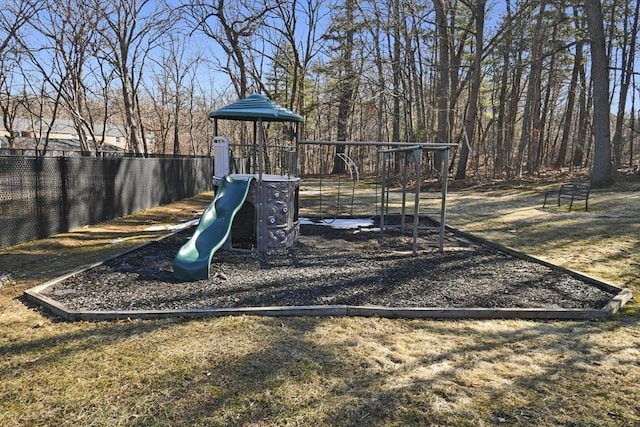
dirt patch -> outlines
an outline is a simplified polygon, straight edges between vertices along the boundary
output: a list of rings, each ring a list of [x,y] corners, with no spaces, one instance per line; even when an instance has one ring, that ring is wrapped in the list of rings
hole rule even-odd
[[[247,253],[221,251],[213,257],[210,279],[193,282],[178,282],[172,277],[173,259],[180,246],[189,238],[193,230],[180,233],[113,260],[48,288],[45,293],[73,310],[140,310],[332,305],[403,307],[490,308],[601,308],[609,302],[613,295],[564,271],[519,258],[450,233],[446,237],[444,254],[437,251],[438,233],[427,230],[429,223],[423,223],[420,232],[417,257],[411,254],[411,237],[393,229],[383,233],[364,228],[354,229],[334,229],[327,226],[303,225],[298,246],[294,250],[273,253],[263,257]]]

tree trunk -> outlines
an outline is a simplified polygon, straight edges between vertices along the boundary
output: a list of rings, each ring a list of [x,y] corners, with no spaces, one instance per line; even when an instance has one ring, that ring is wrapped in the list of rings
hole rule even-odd
[[[542,47],[543,17],[546,4],[542,2],[538,15],[538,19],[535,26],[531,51],[533,56],[531,63],[523,116],[521,135],[518,147],[517,162],[518,160],[518,176],[522,178],[522,174],[525,160],[525,151],[530,156],[527,160],[527,169],[530,173],[534,161],[531,157],[532,151],[531,145],[535,138],[534,132],[538,131],[537,124],[536,114],[539,114],[540,92],[540,84],[542,61]]]
[[[587,95],[591,88],[587,86],[586,73],[584,64],[582,64],[579,71],[580,79],[579,107],[577,128],[577,132],[574,140],[573,147],[574,151],[571,166],[581,167],[583,163],[586,150],[588,144],[587,139],[587,131],[589,127],[589,117],[588,113],[591,109],[592,101],[592,97]]]
[[[634,71],[636,43],[638,32],[638,23],[640,12],[640,2],[636,2],[631,31],[627,26],[627,16],[624,17],[624,29],[622,35],[623,39],[621,43],[621,78],[616,119],[615,128],[612,140],[613,152],[613,157],[615,168],[620,167],[622,161],[623,141],[623,132],[625,116],[625,109],[632,76]],[[625,15],[629,15],[628,2],[626,5]]]
[[[576,52],[568,91],[567,102],[563,124],[562,137],[560,145],[554,166],[556,168],[564,167],[567,155],[569,138],[571,131],[571,127],[573,120],[574,110],[576,98],[576,93],[580,68],[582,67],[583,55],[583,44],[581,40],[576,43]],[[577,12],[574,8],[574,19],[577,19]]]
[[[593,120],[594,140],[594,151],[593,168],[591,174],[591,185],[596,188],[603,188],[611,186],[615,181],[612,160],[610,131],[609,76],[609,63],[605,48],[605,37],[601,4],[600,0],[585,0],[585,9],[591,44],[592,71],[594,108]]]
[[[513,67],[513,72],[511,90],[509,94],[509,106],[505,132],[506,148],[505,147],[506,159],[506,169],[508,178],[513,178],[518,168],[514,164],[513,154],[516,130],[516,125],[518,118],[518,104],[520,88],[523,77],[524,66],[523,64],[522,51],[518,50],[515,63]],[[522,42],[522,38],[518,39]]]
[[[399,142],[401,137],[400,135],[401,119],[401,99],[402,95],[401,82],[401,58],[400,21],[400,4],[399,0],[393,0],[393,4],[391,9],[392,13],[393,31],[393,45],[390,49],[392,76],[393,91],[392,108],[392,133],[391,140],[394,142]]]
[[[353,25],[348,25],[345,31],[344,39],[340,48],[341,52],[341,56],[340,65],[342,73],[339,77],[340,81],[338,89],[338,94],[339,98],[337,120],[337,141],[346,141],[349,134],[348,129],[349,120],[353,105],[353,97],[355,89],[355,74],[353,60],[354,39],[355,31]],[[332,174],[337,174],[345,171],[345,167],[344,162],[337,156],[346,152],[346,145],[337,143]],[[354,19],[355,4],[354,0],[346,0],[345,5],[346,23],[353,23]]]
[[[475,19],[475,50],[472,74],[473,73],[467,114],[465,128],[466,141],[463,143],[455,179],[463,181],[466,177],[466,170],[470,149],[473,145],[474,141],[474,133],[478,112],[479,95],[482,76],[481,60],[484,52],[483,48],[484,22],[486,0],[477,0],[474,6],[473,12]]]
[[[449,143],[449,133],[450,83],[449,66],[450,68],[450,53],[447,16],[447,10],[444,3],[447,0],[434,0],[434,5],[436,16],[436,25],[438,49],[438,58],[437,63],[438,73],[436,91],[437,121],[436,142],[441,143]],[[435,167],[439,169],[439,165],[442,159],[437,154],[434,155]]]
[[[425,111],[427,102],[425,99],[424,77],[422,69],[423,60],[421,50],[421,43],[420,33],[416,28],[416,23],[412,21],[412,28],[405,34],[407,46],[406,49],[409,56],[410,75],[413,81],[413,93],[415,117],[416,123],[413,129],[413,139],[417,141],[425,141],[426,119]],[[411,47],[411,43],[414,43],[413,48]]]
[[[505,170],[508,163],[507,159],[509,154],[506,150],[506,139],[507,133],[505,127],[507,116],[507,98],[511,57],[511,49],[506,48],[512,43],[512,34],[511,26],[507,26],[504,35],[504,45],[502,48],[502,63],[500,81],[500,88],[498,94],[498,107],[496,129],[496,148],[493,178],[500,178]],[[511,16],[511,11],[510,2],[506,1],[506,20],[510,20]]]
[[[636,132],[636,108],[635,101],[636,97],[632,97],[632,102],[630,114],[630,122],[629,126],[630,130],[629,143],[629,166],[633,168],[634,156],[634,148],[637,130]],[[633,81],[634,86],[636,81]],[[640,173],[640,169],[638,172]]]

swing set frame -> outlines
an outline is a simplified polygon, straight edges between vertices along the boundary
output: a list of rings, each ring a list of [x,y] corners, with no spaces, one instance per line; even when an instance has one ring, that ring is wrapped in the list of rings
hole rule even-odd
[[[406,214],[408,171],[411,157],[416,160],[415,175],[416,184],[414,194],[412,249],[413,255],[417,255],[417,244],[420,209],[421,186],[422,178],[421,173],[424,156],[423,151],[438,153],[440,181],[439,237],[439,251],[444,252],[444,239],[446,227],[446,207],[449,153],[453,149],[458,145],[447,143],[432,143],[384,142],[370,141],[366,142],[356,141],[308,141],[298,141],[298,145],[333,145],[356,146],[371,146],[378,147],[378,155],[382,157],[380,211],[380,229],[382,233],[388,228],[385,222],[385,216],[388,216],[388,200],[390,188],[390,170],[387,166],[392,154],[404,153],[404,160],[402,170],[402,195],[401,218],[401,231],[404,232],[406,227]]]

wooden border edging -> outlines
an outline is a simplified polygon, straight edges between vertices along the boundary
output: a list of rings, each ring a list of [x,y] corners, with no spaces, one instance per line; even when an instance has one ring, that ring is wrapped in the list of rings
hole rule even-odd
[[[617,293],[622,292],[623,288],[607,283],[578,271],[565,267],[559,266],[543,259],[520,252],[512,248],[460,230],[450,226],[445,225],[446,230],[459,235],[473,242],[488,246],[494,249],[524,260],[540,264],[552,269],[570,274],[573,277],[593,285],[605,291],[613,293]]]
[[[541,320],[590,320],[611,318],[633,297],[630,289],[621,289],[603,309],[490,308],[446,308],[442,307],[430,308],[333,305],[307,306],[282,306],[198,309],[156,310],[88,311],[71,310],[62,304],[32,288],[24,293],[30,299],[67,321],[76,321],[81,320],[100,321],[130,319],[156,319],[174,317],[213,317],[247,315],[254,315],[278,317],[285,316],[303,316],[326,317],[344,316],[363,317],[446,319],[518,319]],[[67,275],[37,287],[42,290],[70,276]]]
[[[327,317],[343,316],[366,317],[444,319],[517,319],[540,320],[592,320],[609,318],[618,313],[623,306],[633,298],[631,290],[606,283],[573,270],[558,266],[538,258],[524,254],[508,247],[456,229],[446,226],[448,230],[474,242],[484,244],[513,256],[566,272],[577,278],[613,294],[612,298],[602,309],[514,308],[457,308],[435,307],[394,307],[372,306],[330,305],[306,306],[284,306],[161,310],[82,311],[68,309],[65,305],[42,293],[48,288],[66,279],[118,257],[140,249],[150,244],[164,239],[183,230],[177,230],[104,259],[36,286],[23,292],[25,297],[67,321],[87,320],[92,321],[104,321],[126,319],[155,319],[175,317],[216,317],[237,315],[284,316],[304,316]]]
[[[517,319],[540,320],[590,320],[610,318],[618,312],[622,306],[633,297],[629,289],[623,289],[603,309],[491,308],[442,308],[362,306],[334,305],[306,306],[282,306],[198,309],[156,310],[88,311],[69,310],[63,304],[32,290],[24,292],[31,299],[66,321],[76,321],[80,320],[99,321],[130,319],[157,319],[175,317],[191,318],[196,317],[213,317],[247,315],[253,315],[277,317],[297,317],[301,316],[328,317],[346,316],[357,317],[411,318],[434,319]]]

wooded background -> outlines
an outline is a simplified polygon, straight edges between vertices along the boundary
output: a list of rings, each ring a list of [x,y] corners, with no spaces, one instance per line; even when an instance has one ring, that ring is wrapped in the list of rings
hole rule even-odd
[[[96,155],[102,151],[104,123],[115,123],[123,127],[129,152],[136,154],[210,154],[213,130],[206,113],[258,91],[305,117],[302,139],[332,140],[450,142],[459,144],[450,168],[455,178],[513,179],[552,168],[590,167],[592,184],[603,187],[612,183],[618,170],[638,168],[638,43],[640,3],[635,0],[496,0],[373,0],[212,0],[203,2],[131,0],[3,0],[0,9],[0,106],[9,146],[15,143],[15,120],[21,117],[46,118],[35,132],[40,154],[47,151],[47,124],[60,117],[73,119],[83,153]],[[245,140],[249,132],[243,124],[231,123],[222,129],[234,139]],[[274,126],[269,131],[270,139],[288,139],[290,130]]]

